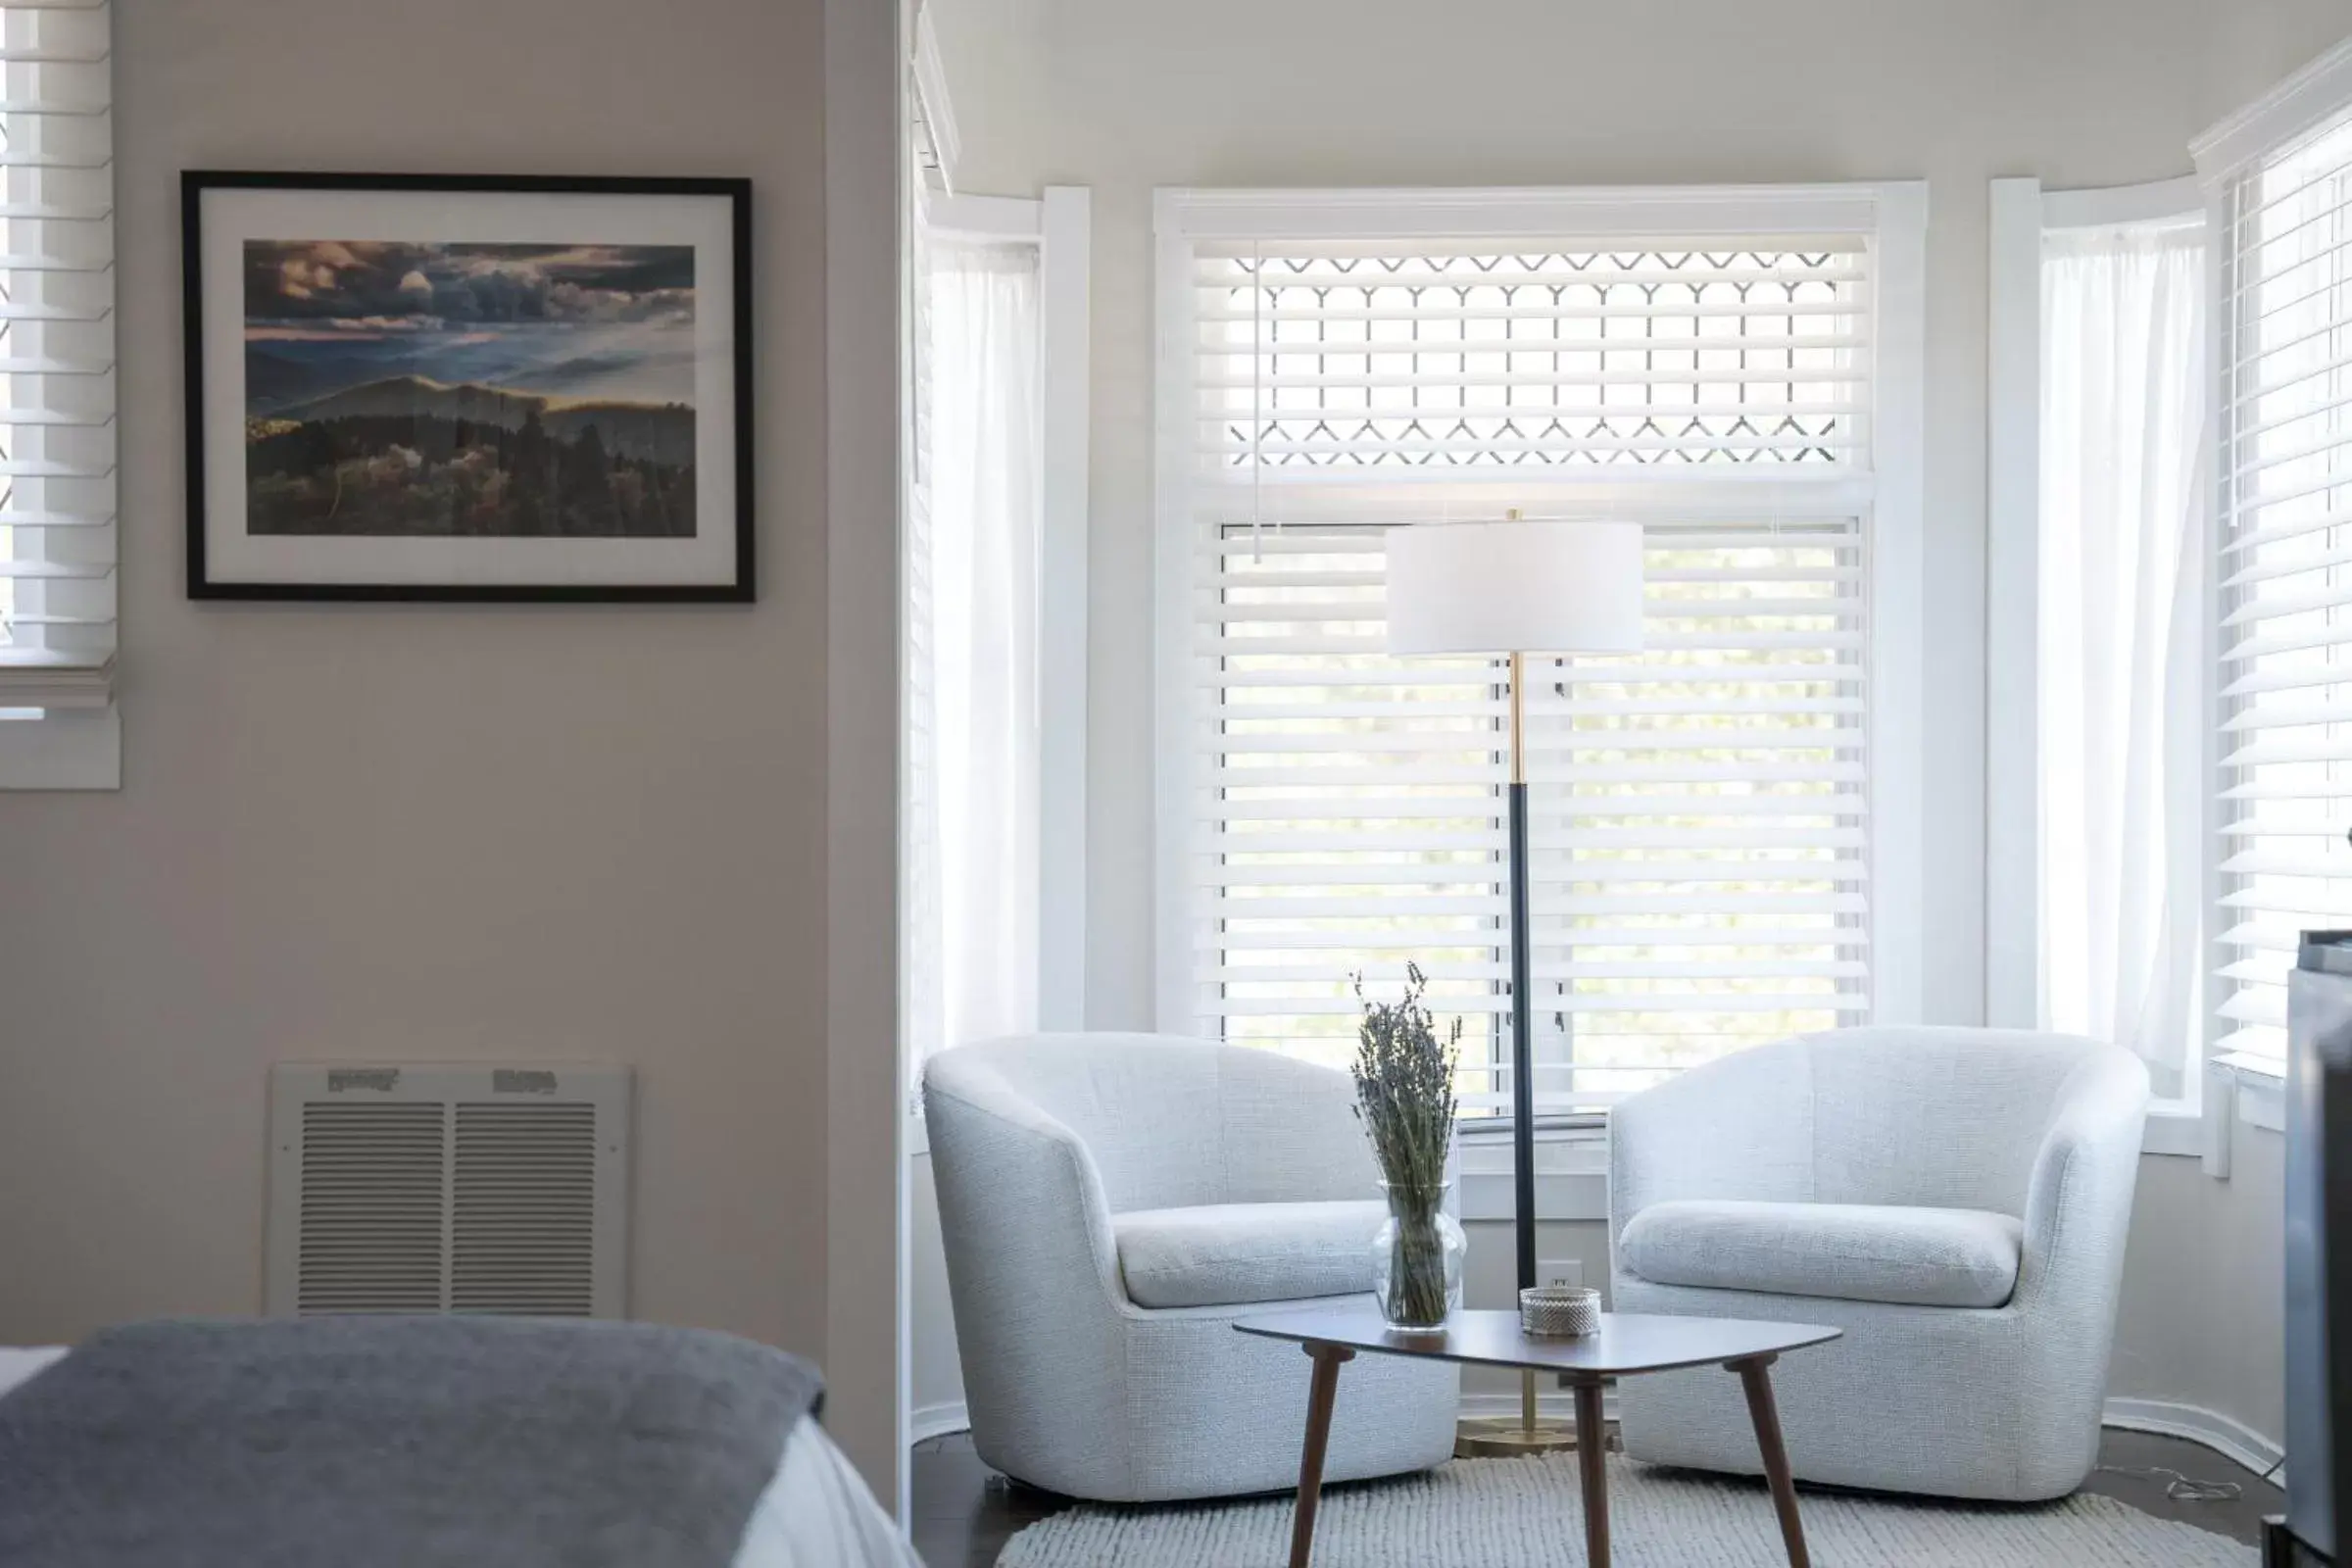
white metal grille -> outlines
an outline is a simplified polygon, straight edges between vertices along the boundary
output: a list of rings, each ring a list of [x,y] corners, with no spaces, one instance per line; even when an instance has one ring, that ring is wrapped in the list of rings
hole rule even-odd
[[[508,1067],[280,1064],[271,1069],[267,1307],[271,1313],[454,1312],[617,1317],[625,1310],[626,1189],[630,1114],[629,1074],[622,1067],[535,1064]]]
[[[2225,1032],[2217,1048],[2282,1056],[2285,1047],[2285,982],[2299,930],[2352,925],[2352,117],[2345,117],[2266,159],[2226,187],[2221,363],[2224,376],[2218,466],[2223,533],[2220,643],[2222,695],[2220,938],[2225,954],[2215,997]]]
[[[43,0],[38,5],[0,0],[0,708],[102,706],[115,640],[115,387],[110,10],[103,0]]]
[[[1700,1060],[1795,1032],[1861,1021],[1868,1014],[1866,569],[1856,523],[1716,523],[1649,528],[1646,643],[1642,656],[1531,664],[1529,706],[1537,1102],[1548,1112],[1597,1105]],[[1438,1009],[1464,1016],[1465,1104],[1476,1114],[1509,1102],[1505,687],[1499,662],[1392,659],[1384,650],[1383,527],[1320,523],[1269,530],[1210,522],[1200,526],[1191,668],[1198,692],[1188,872],[1193,885],[1191,1006],[1197,1032],[1341,1064],[1353,1047],[1356,1005],[1345,977],[1359,969],[1388,986],[1410,959],[1429,973]]]
[[[1857,238],[1711,247],[1511,251],[1477,246],[1202,245],[1195,258],[1199,458],[1209,469],[1566,467],[1807,464],[1852,466],[1867,444],[1869,267]]]

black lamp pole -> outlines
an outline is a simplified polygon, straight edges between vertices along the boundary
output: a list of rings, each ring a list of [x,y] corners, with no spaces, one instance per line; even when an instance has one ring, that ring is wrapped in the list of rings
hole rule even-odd
[[[1511,888],[1511,976],[1514,1209],[1518,1287],[1523,1290],[1538,1284],[1534,1140],[1532,935],[1529,923],[1530,847],[1524,730],[1525,655],[1514,651],[1509,660],[1511,770],[1508,788]],[[1522,1371],[1521,1392],[1523,1441],[1530,1447],[1552,1446],[1549,1436],[1540,1431],[1534,1373]]]
[[[1524,662],[1522,656],[1512,656],[1513,775],[1508,787],[1510,858],[1511,980],[1514,1200],[1518,1288],[1527,1289],[1538,1283],[1533,1124],[1534,1118],[1532,1022],[1533,997],[1529,903],[1530,862],[1528,802],[1519,721]]]

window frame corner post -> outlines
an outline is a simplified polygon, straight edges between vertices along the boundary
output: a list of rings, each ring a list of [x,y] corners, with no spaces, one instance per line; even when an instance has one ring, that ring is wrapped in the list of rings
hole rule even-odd
[[[1040,581],[1041,829],[1039,1023],[1044,1030],[1080,1030],[1087,1027],[1089,689],[1091,306],[1091,191],[1085,186],[1047,186],[1042,193],[1040,234],[1041,360],[1043,472]]]
[[[1193,528],[1188,429],[1195,399],[1188,354],[1177,352],[1194,329],[1192,247],[1183,229],[1184,191],[1164,188],[1154,191],[1154,469],[1153,488],[1154,896],[1154,1027],[1163,1033],[1196,1034],[1200,1021],[1190,1003],[1191,925],[1188,832],[1192,790],[1190,746],[1196,695],[1191,689],[1189,634],[1193,568]]]
[[[1875,474],[1870,523],[1871,596],[1872,1019],[1882,1025],[1925,1021],[1924,917],[1926,815],[1925,637],[1925,392],[1928,194],[1925,180],[1887,182],[1876,188],[1874,238],[1880,267],[1873,447]]]

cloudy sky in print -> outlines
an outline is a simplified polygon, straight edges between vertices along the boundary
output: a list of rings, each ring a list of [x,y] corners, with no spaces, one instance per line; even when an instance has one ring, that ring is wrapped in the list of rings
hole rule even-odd
[[[578,245],[250,240],[245,243],[243,289],[249,412],[270,415],[364,383],[412,374],[451,384],[469,382],[558,399],[692,404],[695,341],[694,249],[690,246]]]

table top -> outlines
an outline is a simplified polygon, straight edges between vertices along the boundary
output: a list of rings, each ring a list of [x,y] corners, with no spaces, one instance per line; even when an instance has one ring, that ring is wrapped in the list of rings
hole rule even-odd
[[[1722,1363],[1814,1346],[1841,1337],[1841,1329],[1818,1325],[1664,1315],[1602,1313],[1596,1335],[1571,1339],[1538,1339],[1523,1334],[1516,1310],[1456,1310],[1443,1331],[1406,1333],[1391,1329],[1373,1304],[1301,1310],[1240,1319],[1233,1326],[1242,1333],[1303,1343],[1336,1345],[1363,1351],[1595,1376],[1618,1376]]]

